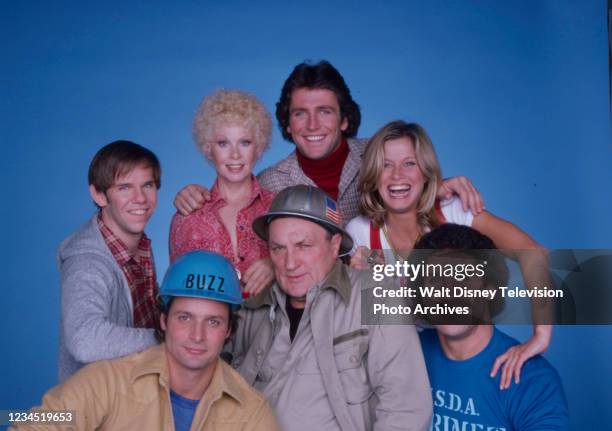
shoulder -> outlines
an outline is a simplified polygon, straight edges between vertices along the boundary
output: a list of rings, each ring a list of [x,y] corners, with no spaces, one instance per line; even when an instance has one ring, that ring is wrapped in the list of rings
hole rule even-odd
[[[352,219],[347,223],[346,227],[346,231],[350,234],[353,239],[355,244],[355,248],[359,246],[363,246],[370,247],[370,238],[369,234],[370,230],[370,220],[363,216],[359,216]]]
[[[222,374],[227,387],[233,390],[233,396],[240,398],[246,405],[257,406],[266,402],[265,396],[260,392],[255,389],[235,370],[229,365],[220,359],[217,365],[221,367],[220,371]]]
[[[454,223],[467,226],[471,226],[473,222],[473,214],[469,211],[464,211],[462,205],[461,200],[456,196],[452,196],[451,198],[440,201],[440,208],[445,219],[445,222],[450,223]]]
[[[58,249],[58,258],[64,258],[71,255],[85,252],[108,251],[101,234],[96,222],[97,214],[91,218],[91,219],[70,235],[61,243]]]
[[[290,178],[292,172],[300,169],[295,152],[295,150],[285,158],[279,161],[275,164],[261,171],[257,176],[257,178],[261,185],[263,187],[274,192],[279,190],[287,186],[286,184],[279,188],[282,184],[278,184],[278,181],[286,178]]]
[[[369,139],[355,138],[348,138],[347,142],[349,146],[349,150],[352,152],[356,152],[362,155],[369,141]]]
[[[351,232],[352,231],[358,231],[367,228],[369,229],[370,224],[370,220],[364,216],[357,216],[349,221],[346,226],[347,231]]]
[[[549,361],[541,355],[536,355],[525,362],[521,371],[521,382],[534,378],[538,379],[544,375],[548,376],[555,379],[558,379],[558,374],[555,368],[551,365]],[[498,355],[504,353],[510,347],[520,344],[519,341],[496,328],[494,328],[495,334],[497,341],[496,350],[495,354]]]
[[[61,271],[78,272],[80,268],[88,273],[93,274],[101,272],[113,272],[116,270],[120,270],[111,252],[108,248],[97,225],[95,217],[61,243],[57,252],[57,261]]]

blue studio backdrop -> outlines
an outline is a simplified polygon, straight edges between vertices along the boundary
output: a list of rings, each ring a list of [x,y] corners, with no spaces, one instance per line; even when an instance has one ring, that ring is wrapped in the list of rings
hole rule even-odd
[[[610,130],[607,7],[606,0],[428,1],[316,1],[302,2],[39,2],[29,1],[4,3],[2,17],[1,119],[2,255],[3,280],[0,319],[0,356],[2,360],[0,409],[28,408],[40,402],[42,394],[56,382],[59,320],[59,278],[54,255],[59,242],[95,212],[87,190],[87,167],[93,155],[102,146],[116,139],[129,139],[151,148],[160,158],[164,173],[158,208],[147,230],[153,241],[159,279],[168,266],[167,240],[174,194],[186,183],[212,184],[215,172],[198,153],[191,139],[191,120],[202,97],[218,87],[240,88],[256,94],[272,112],[283,82],[295,65],[306,59],[328,59],[341,71],[362,109],[363,120],[359,135],[366,138],[386,122],[399,118],[419,122],[430,132],[446,176],[466,174],[483,193],[488,209],[522,227],[541,243],[550,248],[611,248],[612,148]],[[573,429],[612,429],[612,397],[610,393],[612,330],[610,326],[557,327],[546,355],[562,376],[571,412]],[[259,163],[258,170],[284,157],[294,148],[275,130],[272,146]],[[530,335],[531,327],[506,327],[507,332],[524,340]]]

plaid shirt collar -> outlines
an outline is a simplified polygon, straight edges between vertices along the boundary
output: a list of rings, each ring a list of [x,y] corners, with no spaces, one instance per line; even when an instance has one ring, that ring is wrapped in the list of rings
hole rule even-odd
[[[139,242],[135,253],[131,253],[127,246],[117,237],[103,221],[101,214],[99,214],[97,218],[98,226],[103,237],[113,256],[121,267],[123,266],[133,259],[138,263],[142,258],[147,259],[151,259],[151,242],[144,232]]]

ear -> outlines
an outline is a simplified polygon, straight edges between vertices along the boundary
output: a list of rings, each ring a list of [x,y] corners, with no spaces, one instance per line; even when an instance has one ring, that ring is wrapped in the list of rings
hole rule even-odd
[[[108,205],[108,201],[105,193],[101,192],[100,192],[96,189],[94,185],[90,185],[89,187],[89,191],[91,196],[93,200],[99,207],[103,208]]]
[[[331,239],[332,246],[334,249],[336,255],[339,255],[339,250],[341,243],[342,239],[342,235],[338,233],[337,233],[333,235]]]
[[[208,160],[212,161],[211,146],[211,145],[210,141],[206,141],[201,147],[201,150],[204,155]]]
[[[341,131],[346,131],[349,125],[348,120],[348,119],[345,115],[342,120],[340,126]]]
[[[166,331],[167,327],[166,320],[166,315],[165,313],[161,313],[160,316],[160,328],[164,331]]]

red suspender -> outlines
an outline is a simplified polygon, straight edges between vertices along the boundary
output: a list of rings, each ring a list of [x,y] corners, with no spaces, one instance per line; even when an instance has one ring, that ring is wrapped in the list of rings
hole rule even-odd
[[[438,199],[436,199],[435,204],[435,212],[439,222],[439,224],[443,224],[446,223],[446,220],[444,215],[441,209],[440,202]]]
[[[380,238],[380,229],[374,225],[372,221],[370,223],[370,249],[373,250],[382,250],[382,246]]]

